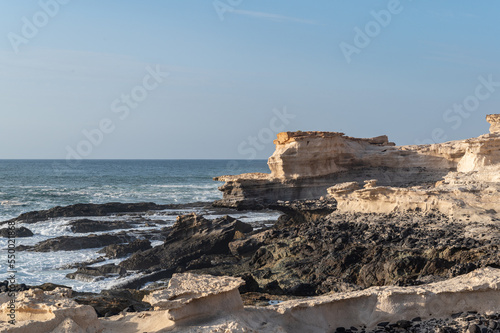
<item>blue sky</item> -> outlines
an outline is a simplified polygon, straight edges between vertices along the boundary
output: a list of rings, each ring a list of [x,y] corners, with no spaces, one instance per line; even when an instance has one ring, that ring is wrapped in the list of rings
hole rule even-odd
[[[275,148],[270,139],[280,130],[303,130],[341,131],[351,136],[370,137],[385,134],[398,144],[411,144],[473,137],[487,132],[486,114],[499,113],[500,91],[500,27],[497,16],[500,4],[493,0],[477,2],[457,0],[437,1],[424,0],[356,1],[325,0],[309,1],[222,0],[218,1],[162,0],[121,1],[73,0],[10,1],[0,0],[0,98],[2,102],[0,126],[0,158],[242,158],[267,158]]]

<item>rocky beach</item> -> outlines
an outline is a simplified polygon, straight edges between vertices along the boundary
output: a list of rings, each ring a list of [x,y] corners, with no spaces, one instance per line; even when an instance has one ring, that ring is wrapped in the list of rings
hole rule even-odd
[[[50,281],[42,285],[4,281],[0,287],[0,332],[379,332],[500,332],[500,115],[488,115],[489,133],[474,138],[427,145],[396,146],[384,135],[373,138],[353,138],[337,132],[282,132],[275,139],[276,150],[268,161],[270,172],[218,176],[213,179],[221,182],[222,200],[187,204],[127,203],[75,204],[28,212],[0,223],[0,235],[5,238],[31,238],[35,226],[64,218],[67,234],[16,247],[17,256],[32,253],[59,253],[85,249],[97,254],[90,261],[76,262],[61,268],[68,271],[65,278],[91,284],[113,277],[114,287],[97,293],[73,290],[63,284]],[[253,220],[247,217],[261,212],[276,218]],[[9,323],[11,313],[15,318],[15,324]]]

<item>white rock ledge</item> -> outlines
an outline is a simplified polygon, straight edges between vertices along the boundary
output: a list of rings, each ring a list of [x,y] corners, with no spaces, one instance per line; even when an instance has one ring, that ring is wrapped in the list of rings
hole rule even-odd
[[[2,301],[0,331],[17,333],[32,332],[42,333],[77,332],[149,332],[264,332],[315,333],[332,332],[338,327],[365,326],[370,330],[381,322],[393,322],[420,317],[424,320],[432,318],[449,318],[452,314],[467,311],[475,311],[485,314],[500,313],[500,269],[484,268],[452,279],[427,285],[408,287],[373,287],[362,291],[334,294],[300,300],[288,301],[268,307],[244,307],[237,288],[244,282],[238,278],[188,274],[175,274],[167,289],[154,292],[145,299],[155,306],[155,311],[122,314],[108,318],[98,318],[91,307],[77,304],[66,296],[67,291],[44,292],[36,290],[19,293],[18,302],[18,325],[12,326],[6,322],[6,295],[0,295]]]
[[[486,314],[500,312],[500,270],[487,267],[446,281],[413,287],[397,287],[393,286],[379,287],[373,287],[362,291],[337,294],[312,298],[301,301],[288,301],[271,307],[283,316],[283,328],[288,332],[299,332],[307,327],[309,332],[323,332],[327,329],[365,325],[369,328],[374,328],[379,322],[395,322],[399,320],[410,320],[416,317],[424,319],[449,317],[454,313],[465,311],[476,311]]]
[[[223,277],[196,276],[191,274],[178,274],[175,279],[183,284],[177,293],[172,283],[173,290],[155,293],[149,300],[158,300],[157,305],[171,309],[148,312],[145,318],[143,314],[127,314],[118,319],[107,318],[106,332],[114,331],[115,324],[120,324],[120,333],[135,332],[127,329],[127,322],[138,331],[147,331],[142,329],[153,325],[152,321],[156,320],[155,313],[164,313],[162,332],[245,332],[316,333],[333,332],[338,327],[365,326],[372,330],[379,322],[395,322],[399,320],[410,320],[418,316],[425,320],[431,318],[449,318],[452,314],[467,311],[476,311],[486,314],[500,312],[500,269],[483,268],[462,276],[441,282],[426,285],[410,287],[373,287],[359,292],[340,293],[285,302],[267,307],[242,307],[239,294],[231,294],[231,299],[226,303],[219,296],[229,292],[229,286],[221,287],[225,280],[237,289],[239,282]],[[188,286],[202,280],[215,282],[215,290],[226,290],[221,293],[201,291],[204,296],[191,298]],[[171,321],[164,317],[173,309],[161,300],[163,295],[172,298],[176,293],[183,299],[186,294],[187,303],[178,302],[175,310],[181,309],[178,317],[180,321]],[[203,306],[199,306],[195,300],[203,300]],[[158,331],[149,329],[149,333]]]

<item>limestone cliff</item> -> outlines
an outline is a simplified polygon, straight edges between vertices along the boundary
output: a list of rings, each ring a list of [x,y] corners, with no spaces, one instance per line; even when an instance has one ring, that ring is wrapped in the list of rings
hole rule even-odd
[[[327,188],[345,182],[362,182],[369,179],[376,179],[379,186],[394,186],[407,188],[411,186],[429,186],[441,180],[451,172],[474,172],[500,163],[500,115],[488,115],[487,120],[491,123],[490,133],[471,139],[427,145],[396,146],[388,140],[387,136],[365,139],[349,137],[337,132],[287,132],[279,133],[275,141],[276,149],[273,155],[269,158],[268,163],[271,172],[267,174],[245,174],[234,176],[221,176],[213,179],[226,182],[219,188],[223,193],[223,198],[214,205],[242,208],[251,207],[265,207],[280,200],[315,199],[327,194]]]

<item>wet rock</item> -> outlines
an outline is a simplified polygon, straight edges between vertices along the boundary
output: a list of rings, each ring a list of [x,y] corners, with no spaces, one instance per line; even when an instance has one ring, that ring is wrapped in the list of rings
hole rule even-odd
[[[228,216],[216,219],[212,221],[193,213],[189,215],[179,216],[176,222],[170,230],[164,244],[149,250],[135,253],[129,258],[119,264],[129,270],[147,269],[156,266],[162,269],[177,269],[188,264],[191,261],[199,258],[203,255],[221,254],[222,255],[230,255],[229,244],[234,238],[236,231],[247,233],[252,231],[252,227],[248,224],[242,222]]]
[[[70,226],[70,230],[75,233],[86,233],[103,231],[107,231],[117,229],[128,229],[133,227],[133,224],[123,221],[98,221],[87,219],[82,219],[70,222],[68,225]]]
[[[124,257],[129,254],[139,251],[144,251],[152,248],[150,240],[135,240],[127,244],[112,244],[99,251],[99,253],[104,253],[109,258],[119,258]]]
[[[63,251],[79,250],[89,248],[101,248],[111,244],[126,243],[136,240],[134,236],[130,236],[123,232],[115,234],[91,235],[79,237],[62,236],[50,239],[40,242],[33,246],[19,246],[17,249],[21,251],[26,250],[38,252]]]
[[[481,333],[481,329],[478,325],[474,324],[470,325],[468,329],[468,333]]]
[[[32,231],[27,228],[23,227],[18,227],[20,228],[15,228],[15,233],[14,233],[8,228],[6,228],[0,229],[0,237],[11,238],[15,238],[30,237],[34,235]]]
[[[150,304],[146,303],[142,301],[143,297],[150,292],[134,290],[119,289],[117,290],[103,290],[100,294],[82,293],[77,293],[75,300],[78,304],[91,305],[94,309],[99,317],[107,317],[119,314],[123,311],[146,311],[151,308]]]
[[[74,279],[82,281],[91,282],[99,280],[97,277],[105,278],[106,277],[118,275],[122,276],[126,274],[127,270],[123,268],[114,264],[108,264],[99,266],[91,267],[82,267],[78,268],[76,272],[67,274],[66,277],[70,279]]]

